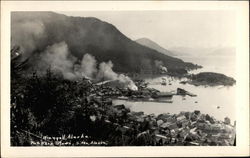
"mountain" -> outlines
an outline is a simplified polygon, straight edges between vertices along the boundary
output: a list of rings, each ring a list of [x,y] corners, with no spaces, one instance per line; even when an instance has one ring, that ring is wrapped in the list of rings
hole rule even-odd
[[[156,43],[151,40],[147,38],[139,38],[141,39],[137,39],[136,42],[144,46],[148,47],[157,51],[166,55],[170,56],[174,56],[176,55],[172,52],[162,47]]]
[[[173,47],[168,49],[170,50],[170,51],[175,53],[176,57],[181,56],[212,56],[216,57],[221,56],[235,56],[236,50],[234,47],[210,47],[206,48],[198,47]]]
[[[177,58],[171,57],[137,43],[138,42],[133,41],[120,32],[115,26],[111,24],[92,17],[72,17],[52,12],[11,12],[11,45],[12,47],[16,45],[20,46],[23,53],[23,58],[29,58],[30,69],[34,69],[34,67],[44,69],[48,67],[52,61],[51,57],[57,56],[57,58],[52,60],[61,66],[57,67],[64,72],[65,67],[68,69],[71,65],[70,61],[74,61],[74,63],[80,62],[85,54],[90,54],[95,57],[97,64],[111,60],[114,66],[112,70],[119,72],[140,72],[140,70],[152,71],[156,67],[155,62],[160,61],[168,68],[169,72],[184,72],[183,70],[196,68],[198,66],[191,63],[187,63]],[[46,59],[46,63],[42,62]],[[50,52],[56,52],[54,54]]]
[[[216,48],[212,51],[208,53],[207,54],[207,55],[214,56],[219,56],[224,57],[222,56],[232,57],[236,56],[236,48],[232,47],[223,47],[219,48]]]

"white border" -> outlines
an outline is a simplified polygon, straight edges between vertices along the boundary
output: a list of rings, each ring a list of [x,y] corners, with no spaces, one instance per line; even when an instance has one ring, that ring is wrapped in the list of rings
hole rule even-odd
[[[143,156],[145,157],[162,156],[243,156],[249,155],[249,74],[249,19],[248,14],[249,10],[247,1],[199,1],[174,1],[133,1],[91,1],[51,1],[1,1],[1,149],[3,157],[66,157],[89,157],[120,156],[124,157],[133,156]],[[236,102],[237,136],[237,147],[10,147],[10,107],[9,109],[10,101],[10,45],[10,12],[13,11],[89,11],[91,10],[101,11],[140,10],[234,10],[237,15],[237,75]]]

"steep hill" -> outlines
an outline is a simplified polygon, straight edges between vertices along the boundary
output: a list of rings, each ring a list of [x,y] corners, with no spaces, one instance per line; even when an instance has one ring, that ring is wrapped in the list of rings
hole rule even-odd
[[[157,51],[166,55],[170,56],[174,56],[176,55],[172,52],[162,47],[158,44],[151,40],[147,38],[139,38],[141,39],[137,39],[136,42],[144,46],[148,47]]]
[[[62,59],[62,61],[53,61],[61,64],[60,69],[64,70],[65,64],[71,65],[68,61],[80,62],[86,53],[93,55],[97,61],[98,65],[102,60],[106,62],[110,60],[114,63],[113,71],[126,72],[139,72],[143,69],[144,70],[152,71],[155,67],[155,61],[162,61],[163,65],[167,67],[170,72],[184,72],[179,70],[196,68],[198,66],[191,63],[186,63],[179,59],[160,53],[157,51],[139,44],[131,40],[123,34],[113,25],[95,18],[89,17],[71,17],[51,12],[12,12],[11,17],[11,46],[19,45],[21,47],[20,51],[23,52],[23,58],[29,58],[29,62],[30,68],[36,67],[40,69],[41,67],[44,69],[49,66],[48,62],[51,62],[51,56],[60,55],[56,59]],[[41,63],[44,58],[44,54],[50,58],[46,59],[47,64]],[[50,52],[57,52],[57,54],[53,54]]]

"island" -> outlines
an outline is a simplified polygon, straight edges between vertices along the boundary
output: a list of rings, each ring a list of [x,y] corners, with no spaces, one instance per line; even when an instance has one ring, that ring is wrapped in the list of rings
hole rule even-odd
[[[223,85],[224,86],[234,86],[232,85],[236,84],[236,80],[234,78],[226,76],[226,75],[218,73],[210,72],[200,72],[202,73],[188,75],[187,77],[189,80],[188,79],[187,83],[192,84],[196,86],[202,85],[213,86]]]

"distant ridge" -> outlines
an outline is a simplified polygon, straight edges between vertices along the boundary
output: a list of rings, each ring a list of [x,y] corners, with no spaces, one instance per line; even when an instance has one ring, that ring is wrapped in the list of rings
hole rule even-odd
[[[166,55],[170,56],[174,56],[176,55],[172,52],[164,48],[155,42],[147,38],[142,38],[135,40],[136,42],[144,46],[148,47],[157,51]]]
[[[226,56],[231,57],[229,56],[234,56],[236,55],[236,51],[235,47],[229,47],[224,46],[226,47],[210,47],[206,48],[198,47],[173,47],[168,49],[175,53],[176,57],[181,56],[216,56],[214,57],[222,56]]]

